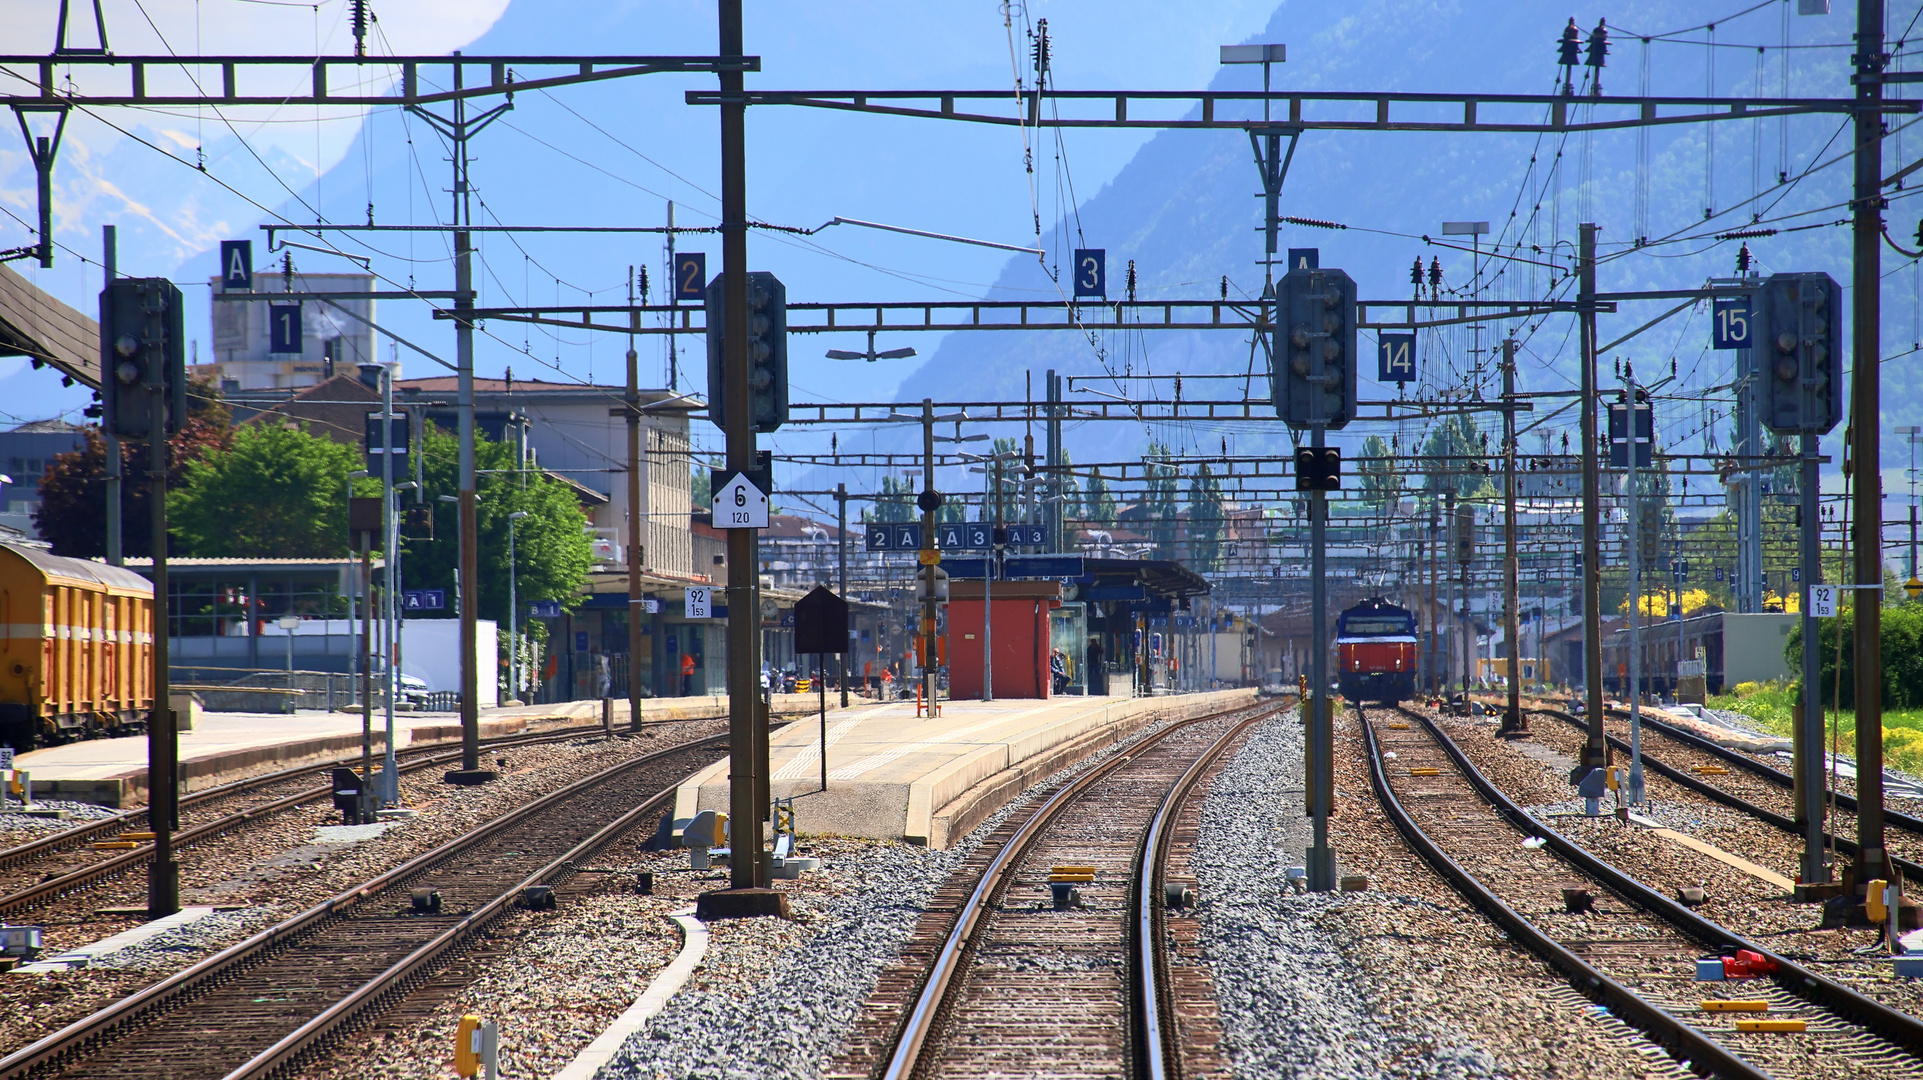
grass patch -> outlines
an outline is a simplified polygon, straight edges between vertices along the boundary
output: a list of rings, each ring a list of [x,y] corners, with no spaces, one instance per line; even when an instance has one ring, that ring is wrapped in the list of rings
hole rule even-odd
[[[1795,684],[1773,682],[1764,684],[1744,683],[1731,688],[1731,692],[1710,697],[1709,708],[1741,713],[1753,719],[1766,731],[1785,738],[1792,737],[1798,692]],[[1923,777],[1923,709],[1886,710],[1883,716],[1883,745],[1886,766]],[[1854,756],[1856,722],[1853,710],[1844,710],[1839,716],[1834,709],[1825,707],[1826,744],[1834,729],[1837,749],[1846,759]]]

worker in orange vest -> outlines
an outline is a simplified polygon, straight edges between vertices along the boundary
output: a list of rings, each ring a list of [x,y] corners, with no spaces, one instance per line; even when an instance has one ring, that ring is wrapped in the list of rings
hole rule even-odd
[[[692,696],[692,682],[695,670],[695,661],[691,654],[684,652],[681,657],[682,692],[683,696]]]

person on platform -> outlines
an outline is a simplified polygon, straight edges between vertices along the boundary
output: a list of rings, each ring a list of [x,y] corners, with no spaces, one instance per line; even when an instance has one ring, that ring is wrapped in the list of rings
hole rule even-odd
[[[1089,637],[1086,655],[1087,659],[1086,680],[1088,694],[1096,696],[1106,696],[1108,692],[1108,678],[1105,663],[1105,649],[1100,636]]]
[[[1065,654],[1060,648],[1052,651],[1050,659],[1050,668],[1053,681],[1053,694],[1058,695],[1063,695],[1067,693],[1069,680]]]
[[[611,696],[612,686],[612,676],[610,658],[604,653],[598,651],[594,653],[597,684],[597,697],[605,699]]]
[[[693,692],[692,685],[695,668],[695,661],[691,654],[685,652],[681,655],[680,664],[682,683],[682,696],[692,696]]]

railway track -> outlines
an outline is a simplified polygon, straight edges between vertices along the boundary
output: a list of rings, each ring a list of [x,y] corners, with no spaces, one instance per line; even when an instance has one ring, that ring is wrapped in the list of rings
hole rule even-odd
[[[88,845],[145,829],[147,810],[143,807],[64,830],[0,852],[0,870],[10,891],[0,894],[0,918],[31,910],[149,864],[154,846],[148,841],[110,854],[88,850]],[[183,827],[172,838],[177,851],[222,836],[279,813],[332,797],[330,771],[337,767],[359,765],[359,755],[352,758],[286,769],[183,796]],[[600,728],[583,726],[556,732],[507,736],[482,742],[483,750],[491,751],[568,741],[597,733]],[[400,773],[407,774],[460,761],[461,751],[458,747],[398,751]],[[304,784],[286,795],[273,790],[296,784],[318,773],[325,782]],[[235,800],[243,803],[240,809],[206,815]]]
[[[1168,890],[1189,885],[1164,866],[1170,852],[1194,840],[1189,795],[1249,727],[1281,708],[1265,704],[1170,725],[1061,786],[1030,813],[1013,815],[931,903],[931,911],[954,911],[946,933],[917,936],[903,956],[926,974],[918,983],[886,974],[868,1012],[889,1030],[874,1055],[844,1057],[834,1072],[890,1078],[991,1075],[1178,1077],[1216,1071],[1217,1060],[1191,1070],[1196,1054],[1208,1057],[1212,1002],[1192,969],[1162,948],[1169,935]],[[1061,911],[1053,904],[1051,878],[1077,877],[1078,901]]]
[[[1792,777],[1749,755],[1723,747],[1694,734],[1645,716],[1642,760],[1646,769],[1715,803],[1734,809],[1795,837],[1802,837],[1803,829],[1795,823],[1791,805]],[[1896,854],[1895,846],[1906,844],[1914,851],[1923,851],[1923,820],[1886,809],[1886,826],[1898,834],[1886,855],[1908,880],[1923,880],[1923,863]],[[1843,827],[1824,833],[1834,851],[1854,858],[1859,846]],[[1575,716],[1555,709],[1527,710],[1584,731],[1587,727]],[[1725,773],[1719,782],[1704,778],[1713,775],[1695,771],[1705,763],[1737,767],[1739,773]],[[1853,818],[1857,803],[1853,796],[1835,792],[1839,820],[1844,813]],[[1607,734],[1608,743],[1627,760],[1629,742],[1613,734]],[[1677,756],[1668,758],[1652,753],[1652,742],[1672,746]],[[1850,824],[1836,819],[1836,825]]]
[[[509,911],[529,886],[561,884],[578,864],[637,827],[672,796],[674,785],[724,751],[725,734],[636,757],[569,785],[318,905],[1,1059],[0,1078],[67,1077],[184,1080],[264,1078],[293,1072],[402,997]],[[414,904],[415,889],[436,889],[438,904]]]
[[[1702,1072],[1728,1077],[1784,1075],[1855,1077],[1923,1077],[1923,1021],[1889,1008],[1695,914],[1595,856],[1530,816],[1487,780],[1434,722],[1410,710],[1397,710],[1381,723],[1360,716],[1378,801],[1413,847],[1461,893],[1525,947],[1559,971],[1579,990],[1637,1028],[1666,1052]],[[1705,955],[1730,955],[1740,948],[1759,953],[1777,965],[1769,980],[1700,984],[1694,982],[1694,960]],[[1743,1030],[1728,1018],[1755,1015],[1708,1010],[1703,1002],[1716,997],[1767,1001],[1767,1018],[1805,1022],[1803,1033]],[[1532,836],[1545,842],[1538,851],[1519,846]]]

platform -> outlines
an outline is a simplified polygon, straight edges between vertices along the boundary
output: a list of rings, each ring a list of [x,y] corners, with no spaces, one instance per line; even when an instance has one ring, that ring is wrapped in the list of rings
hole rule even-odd
[[[357,755],[361,745],[362,716],[359,712],[225,713],[198,711],[193,730],[178,735],[183,792],[201,790],[257,774]],[[30,773],[37,798],[71,800],[118,808],[146,803],[148,740],[143,736],[86,740],[37,750],[17,756],[16,767]],[[481,738],[493,738],[527,731],[577,726],[592,730],[601,724],[601,701],[589,700],[481,710]],[[457,743],[461,733],[458,713],[397,713],[396,748]],[[643,724],[719,718],[727,716],[726,695],[643,700]],[[773,711],[780,716],[816,711],[818,698],[810,693],[776,696]],[[385,753],[385,718],[378,712],[374,718],[374,753]],[[618,731],[627,730],[628,710],[626,699],[614,701],[613,716]],[[836,712],[837,696],[829,695],[830,713]]]
[[[870,706],[839,717],[831,714],[827,720],[828,790],[821,791],[821,729],[803,720],[773,732],[770,745],[771,795],[794,798],[798,832],[901,840],[946,849],[1015,795],[1052,773],[1084,759],[1158,719],[1189,718],[1255,700],[1253,688],[1197,694],[1139,698],[1070,696],[1047,700],[949,701],[936,719],[916,718],[914,702]],[[721,760],[678,788],[675,815],[685,819],[703,810],[728,811],[728,763]]]

